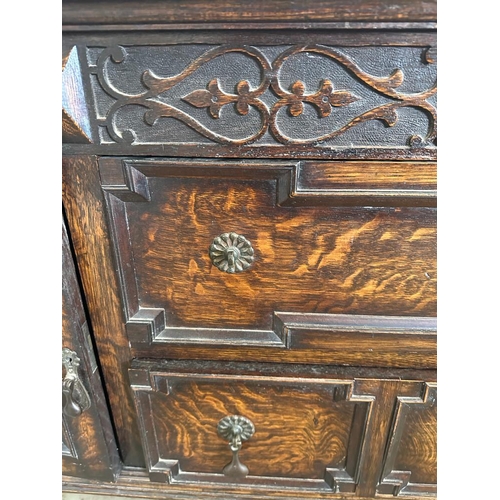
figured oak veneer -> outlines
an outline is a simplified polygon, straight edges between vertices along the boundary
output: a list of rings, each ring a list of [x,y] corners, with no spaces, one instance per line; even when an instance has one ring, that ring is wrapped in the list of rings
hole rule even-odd
[[[169,499],[285,500],[402,498],[428,500],[436,496],[436,383],[437,49],[435,1],[353,0],[259,1],[251,6],[231,0],[213,3],[197,0],[104,2],[65,0],[63,4],[63,200],[73,253],[80,276],[122,467],[116,482],[64,476],[64,491]],[[255,433],[237,452],[250,473],[244,478],[230,478],[222,472],[232,457],[227,441],[216,432],[221,418],[242,414],[255,424]],[[216,236],[234,232],[246,238],[254,249],[249,267],[228,274],[211,246]],[[63,425],[63,452],[66,462],[83,457],[71,428]],[[81,433],[95,459],[98,428],[88,418]],[[223,255],[231,266],[237,251]],[[88,471],[65,469],[67,473],[84,475]]]
[[[85,312],[66,225],[63,220],[62,232],[62,346],[76,353],[80,361],[77,371],[78,377],[82,384],[88,398],[84,411],[79,415],[72,417],[62,414],[62,465],[63,473],[69,476],[90,478],[96,480],[115,481],[121,469],[119,455],[106,402]],[[63,379],[66,374],[63,367]]]
[[[421,389],[421,393],[411,397],[398,397],[392,424],[390,438],[384,462],[384,470],[381,481],[377,489],[378,493],[390,493],[396,496],[403,495],[436,492],[437,474],[437,385],[433,383],[427,383]]]
[[[403,474],[418,481],[425,476],[427,484],[401,484],[396,492],[424,494],[434,492],[433,464],[428,461],[427,451],[435,437],[420,433],[421,429],[414,427],[401,431],[401,404],[427,404],[427,383],[417,380],[405,380],[349,378],[344,374],[318,367],[301,377],[295,367],[233,365],[230,373],[218,373],[214,363],[158,363],[135,361],[128,372],[141,424],[141,433],[151,480],[172,483],[217,483],[223,488],[232,483],[294,489],[354,493],[358,496],[374,494],[379,476],[383,476],[384,493],[388,493],[386,485],[394,487],[394,471],[388,478],[386,471],[394,466],[394,450],[401,449],[411,440],[420,441],[421,445],[398,455],[398,464],[405,463],[410,469]],[[229,459],[227,444],[216,432],[219,419],[230,415],[243,415],[255,425],[255,433],[243,446],[239,453],[241,461],[249,468],[249,476],[242,478],[227,477],[222,472]],[[391,445],[386,453],[386,443],[389,438]],[[392,425],[390,415],[395,415]]]
[[[164,352],[167,345],[185,344],[184,356],[200,356],[198,348],[225,347],[275,348],[299,349],[302,361],[318,360],[312,350],[340,349],[341,336],[329,342],[327,333],[337,331],[335,314],[353,314],[351,326],[346,319],[346,332],[360,328],[355,319],[364,316],[364,328],[373,334],[412,333],[407,353],[412,355],[412,364],[424,350],[431,357],[435,345],[429,336],[436,330],[431,321],[422,321],[415,316],[431,317],[435,316],[435,198],[431,180],[432,164],[409,164],[405,166],[380,164],[380,172],[390,173],[368,189],[359,186],[349,189],[345,180],[337,187],[338,177],[326,178],[335,168],[335,164],[325,164],[325,177],[319,190],[311,185],[308,163],[162,160],[153,159],[144,160],[101,158],[100,173],[118,266],[123,301],[127,314],[127,330],[134,348],[144,356],[176,356],[174,349]],[[227,231],[239,232],[253,242],[254,262],[245,272],[230,274],[219,271],[210,260],[209,249],[214,237]],[[381,337],[368,346],[364,362],[374,365],[387,362]],[[338,351],[329,358],[351,362],[354,346],[346,346],[346,357],[336,358]],[[382,326],[366,315],[395,316]],[[363,200],[371,196],[379,201],[380,207],[362,207]],[[362,171],[363,165],[339,163],[341,168]],[[414,177],[406,189],[401,189],[401,172],[408,178]],[[398,349],[406,349],[402,335]],[[247,358],[252,350],[246,350],[239,355]],[[281,352],[285,362],[289,355]]]

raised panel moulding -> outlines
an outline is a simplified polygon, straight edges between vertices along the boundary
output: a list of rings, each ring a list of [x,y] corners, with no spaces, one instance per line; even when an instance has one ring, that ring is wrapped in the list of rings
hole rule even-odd
[[[437,383],[423,382],[411,384],[421,393],[413,396],[398,396],[391,428],[389,441],[384,461],[382,476],[377,490],[378,494],[391,494],[397,497],[402,497],[416,495],[437,495],[437,483],[424,483],[412,480],[412,470],[398,470],[396,465],[402,436],[411,431],[418,433],[418,429],[409,429],[406,424],[408,415],[417,406],[432,408],[437,404]],[[435,435],[432,439],[433,446],[428,450],[424,435],[420,436],[416,434],[413,439],[419,441],[422,447],[420,453],[431,451],[430,459],[436,469],[435,442]],[[422,463],[424,457],[419,457]]]
[[[121,284],[120,288],[126,312],[126,328],[132,346],[138,348],[156,345],[226,346],[231,347],[264,347],[290,350],[299,349],[328,349],[337,354],[350,352],[355,341],[366,362],[371,356],[407,353],[415,356],[434,355],[436,344],[436,319],[432,317],[313,313],[297,312],[284,309],[271,311],[269,327],[239,328],[230,326],[205,326],[202,321],[195,325],[172,324],[168,311],[158,302],[147,306],[141,305],[137,271],[138,257],[134,253],[132,237],[130,233],[131,224],[138,224],[130,219],[129,212],[132,205],[146,206],[146,213],[165,197],[152,199],[150,184],[159,180],[167,186],[170,178],[202,179],[215,177],[240,182],[248,179],[257,182],[275,180],[275,208],[297,206],[295,210],[300,211],[302,206],[336,206],[345,188],[336,189],[337,177],[330,172],[331,178],[322,189],[316,188],[307,177],[311,166],[308,162],[278,162],[190,161],[153,159],[139,160],[103,157],[99,160],[101,184],[105,194],[111,231],[118,265],[118,274]],[[428,177],[435,165],[424,165],[424,176],[414,178],[413,192],[418,196],[420,186],[429,187]],[[385,189],[399,179],[402,167],[397,165],[398,176],[378,181]],[[428,200],[429,190],[424,189],[423,201]],[[302,203],[295,205],[292,201],[301,199]],[[403,177],[408,178],[409,166]],[[209,241],[205,252],[208,258]],[[388,190],[393,194],[399,190]],[[412,235],[409,241],[415,241]]]
[[[273,386],[280,387],[307,387],[313,395],[316,390],[331,391],[332,404],[345,401],[353,404],[353,415],[347,445],[345,461],[337,467],[326,467],[323,479],[307,479],[252,475],[238,480],[238,484],[258,484],[262,486],[291,490],[298,489],[347,493],[354,493],[359,479],[359,468],[364,459],[365,437],[370,426],[371,407],[375,399],[365,381],[346,381],[322,379],[297,379],[289,377],[274,377],[239,375],[236,382],[233,376],[214,374],[207,375],[190,373],[186,374],[166,373],[153,369],[139,368],[133,367],[128,371],[138,413],[140,417],[141,434],[146,452],[148,466],[151,481],[174,483],[216,483],[222,485],[232,481],[222,474],[187,471],[182,470],[179,461],[162,456],[162,447],[159,443],[156,429],[157,419],[153,417],[158,410],[155,406],[152,398],[155,393],[161,393],[165,396],[171,396],[175,393],[177,384],[191,382],[196,383],[223,384],[229,381],[249,387]]]

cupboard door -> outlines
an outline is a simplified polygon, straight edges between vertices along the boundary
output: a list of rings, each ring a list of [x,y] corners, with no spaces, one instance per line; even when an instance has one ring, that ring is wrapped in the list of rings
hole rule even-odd
[[[71,251],[67,230],[63,221],[62,230],[62,345],[63,385],[62,440],[62,466],[64,475],[83,477],[111,481],[115,480],[121,468],[120,461],[94,352]]]

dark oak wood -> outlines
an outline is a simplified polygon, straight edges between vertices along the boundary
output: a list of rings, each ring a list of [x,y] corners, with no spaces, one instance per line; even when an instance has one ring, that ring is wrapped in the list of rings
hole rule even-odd
[[[407,155],[419,158],[423,149],[429,158],[434,156],[437,127],[435,97],[437,88],[434,58],[425,57],[430,47],[370,46],[359,48],[311,43],[299,39],[297,44],[290,47],[272,46],[236,44],[200,46],[200,38],[198,44],[126,47],[119,44],[102,49],[90,46],[78,49],[83,66],[82,73],[92,100],[90,111],[93,134],[101,145],[123,145],[132,151],[143,145],[192,148],[216,145],[217,155],[231,155],[231,151],[243,148],[258,156],[283,156],[283,147],[300,149],[312,156],[352,157],[361,154],[369,158],[376,145],[379,157],[392,157],[394,149],[405,150]],[[378,67],[373,67],[373,60],[379,61]]]
[[[322,189],[312,189],[309,164],[178,161],[164,160],[123,160],[106,158],[100,160],[101,183],[107,195],[107,210],[115,251],[123,303],[126,307],[128,336],[137,354],[145,355],[144,344],[155,345],[146,356],[177,356],[175,350],[166,350],[160,344],[183,344],[183,356],[200,357],[200,349],[215,347],[213,354],[220,360],[239,345],[245,348],[234,359],[266,359],[269,350],[262,350],[258,358],[256,347],[279,349],[270,359],[310,362],[321,361],[393,366],[435,366],[435,325],[410,316],[435,316],[435,210],[415,207],[390,209],[344,208],[335,205],[345,203],[345,193],[349,193],[347,204],[362,205],[366,197],[378,198],[375,184],[368,193],[352,188],[346,177],[336,191],[335,164],[313,164],[312,173],[320,177]],[[218,234],[235,231],[249,238],[255,250],[255,261],[249,269],[237,274],[226,274],[213,266],[208,251],[211,242]],[[381,165],[379,179],[387,204],[393,204],[399,190],[384,189],[395,179],[404,170],[400,164]],[[381,323],[367,315],[402,315],[408,315]],[[418,202],[420,192],[417,185],[404,202]],[[361,172],[364,165],[340,163],[340,168]],[[405,165],[407,178],[412,178],[408,171],[420,169],[420,165]],[[338,323],[337,313],[348,314]]]
[[[128,32],[169,31],[244,30],[269,30],[269,23],[249,22],[244,24],[236,22],[215,22],[193,23],[181,22],[181,23],[113,24],[66,24],[62,26],[62,32],[69,33],[84,32],[88,33],[105,32]],[[433,30],[437,29],[437,23],[433,21],[339,21],[322,22],[315,21],[311,22],[272,22],[272,28],[276,33],[280,30],[367,30]]]
[[[408,498],[430,499],[436,497],[436,214],[437,96],[436,2],[404,0],[323,0],[295,2],[272,0],[249,5],[231,0],[119,1],[63,1],[63,199],[113,423],[124,467],[115,483],[63,476],[63,490],[141,498],[271,500]],[[256,431],[237,454],[250,471],[246,478],[233,479],[222,472],[231,459],[228,441],[217,434],[218,420],[236,413],[252,420]],[[243,235],[249,267],[242,272],[226,273],[221,260],[243,259],[234,249],[224,256],[215,237],[233,232]],[[66,425],[66,455],[76,454]]]
[[[412,381],[420,381],[424,380],[431,384],[437,382],[437,373],[435,369],[429,369],[378,367],[343,366],[334,364],[310,365],[302,363],[298,364],[289,364],[258,362],[234,362],[230,361],[222,363],[212,360],[182,360],[164,359],[152,360],[145,357],[141,359],[135,359],[129,363],[138,369],[153,369],[160,372],[172,372],[186,376],[193,373],[204,374],[214,373],[228,377],[235,375],[248,376],[252,377],[261,375],[269,378],[278,377],[284,373],[291,378],[302,379],[312,379],[319,378],[351,380],[356,378],[388,380],[397,379]],[[417,395],[421,396],[423,392],[419,391]]]
[[[63,414],[63,448],[62,465],[63,473],[70,476],[84,477],[106,481],[114,481],[120,472],[121,466],[116,443],[91,339],[72,255],[66,227],[63,221],[62,228],[62,346],[76,353],[81,363],[77,371],[79,377],[89,396],[91,406],[84,410],[81,415],[70,417]]]
[[[221,489],[234,482],[244,485],[257,484],[271,488],[310,490],[341,492],[354,492],[361,496],[374,496],[389,436],[391,441],[389,449],[404,445],[409,441],[418,441],[421,445],[403,456],[411,456],[411,462],[406,462],[416,478],[435,473],[435,463],[429,463],[426,452],[434,446],[435,435],[422,433],[419,428],[396,430],[397,424],[390,425],[392,413],[404,402],[415,403],[429,385],[419,380],[384,379],[336,377],[332,371],[323,373],[321,368],[310,371],[306,377],[298,376],[297,369],[288,371],[288,367],[273,366],[274,375],[258,372],[251,374],[243,367],[243,374],[234,363],[230,375],[213,372],[213,363],[198,364],[189,371],[189,363],[185,363],[182,371],[176,372],[172,366],[135,361],[129,373],[141,422],[141,431],[151,479],[157,481],[194,483],[198,482],[217,483]],[[233,479],[222,474],[223,466],[229,461],[227,443],[217,435],[217,422],[227,415],[241,415],[251,420],[256,430],[240,452],[240,458],[250,470],[248,478]],[[420,484],[415,493],[433,494],[432,485]],[[395,461],[389,457],[385,462],[385,469],[390,468]]]
[[[92,320],[92,326],[97,348],[97,354],[103,367],[103,379],[106,386],[122,458],[129,465],[143,466],[142,450],[139,440],[135,413],[131,396],[127,388],[127,363],[130,358],[128,340],[123,333],[124,327],[117,280],[113,270],[114,264],[107,231],[102,193],[98,187],[99,181],[97,159],[93,157],[64,157],[62,162],[63,184],[63,201],[68,220],[68,224],[88,307]]]
[[[63,24],[164,23],[195,22],[199,23],[229,21],[244,23],[250,22],[315,21],[436,21],[437,12],[435,0],[416,1],[410,0],[304,0],[300,2],[292,2],[285,0],[254,1],[251,6],[236,0],[223,0],[215,4],[201,0],[192,1],[184,0],[157,2],[152,1],[138,2],[131,1],[119,2],[65,1],[62,5],[62,20]]]
[[[419,47],[423,49],[437,46],[437,34],[435,28],[427,28],[408,30],[386,29],[367,29],[362,32],[345,29],[324,30],[312,28],[299,30],[291,28],[276,30],[273,25],[262,25],[260,30],[243,29],[245,25],[240,28],[225,29],[170,30],[157,32],[153,30],[125,32],[115,31],[65,32],[62,41],[62,50],[69,53],[73,47],[91,47],[136,46],[134,47],[181,45],[201,43],[211,45],[229,44],[236,45],[249,45],[256,44],[266,46],[282,46],[316,44],[343,47]],[[429,59],[428,64],[434,64]]]
[[[82,478],[74,478],[63,475],[62,491],[83,494],[109,495],[119,497],[144,498],[146,494],[149,499],[186,500],[233,500],[237,498],[244,498],[250,500],[271,500],[275,499],[290,500],[321,499],[352,500],[353,494],[334,494],[330,491],[322,492],[302,491],[295,494],[289,491],[260,491],[255,488],[247,487],[243,485],[226,486],[222,492],[218,487],[211,489],[204,484],[199,485],[193,484],[169,485],[167,489],[164,483],[151,482],[148,474],[145,470],[130,468],[125,468],[116,483],[89,481]],[[405,495],[405,500],[435,500],[435,496],[419,495]],[[356,500],[372,500],[374,497],[365,497],[355,496]]]
[[[433,162],[381,162],[377,161],[371,162],[362,161],[342,162],[320,162],[310,161],[302,163],[297,189],[304,191],[312,191],[316,190],[325,191],[346,189],[355,191],[358,195],[364,190],[368,190],[372,196],[376,194],[377,190],[422,190],[435,192],[437,188],[437,165]]]
[[[389,444],[387,448],[382,479],[377,489],[378,493],[387,493],[399,496],[422,493],[436,492],[437,474],[437,387],[435,383],[427,383],[422,389],[420,394],[410,397],[399,397],[393,419]]]

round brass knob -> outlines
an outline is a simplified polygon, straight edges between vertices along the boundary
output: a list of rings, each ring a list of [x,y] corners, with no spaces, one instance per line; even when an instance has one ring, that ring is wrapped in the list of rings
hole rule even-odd
[[[252,437],[255,431],[254,425],[248,418],[238,415],[225,416],[220,420],[217,427],[218,433],[224,439],[231,441],[235,439],[245,441]]]
[[[243,271],[250,267],[254,260],[254,251],[250,241],[243,236],[233,232],[229,233],[223,233],[215,238],[209,248],[209,255],[214,266],[223,272],[234,273]]]

